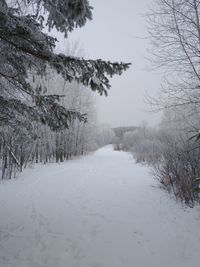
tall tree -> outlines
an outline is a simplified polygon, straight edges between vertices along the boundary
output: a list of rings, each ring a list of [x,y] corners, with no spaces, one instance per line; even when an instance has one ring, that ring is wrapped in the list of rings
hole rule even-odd
[[[87,0],[32,0],[12,1],[12,6],[9,5],[10,1],[0,0],[0,85],[0,126],[8,125],[13,128],[17,125],[23,123],[27,126],[28,122],[34,120],[47,124],[54,130],[62,129],[64,127],[69,127],[70,122],[76,118],[82,121],[86,120],[85,115],[77,111],[68,109],[62,106],[59,102],[61,96],[55,93],[51,95],[44,94],[44,88],[39,84],[36,85],[29,80],[39,75],[45,75],[47,67],[51,67],[64,77],[64,79],[69,82],[75,81],[89,87],[101,95],[103,94],[107,95],[107,90],[111,87],[108,78],[116,74],[120,75],[125,70],[129,67],[129,64],[123,63],[113,63],[100,60],[86,60],[82,58],[70,57],[63,54],[55,54],[54,50],[57,40],[42,32],[47,25],[50,31],[54,27],[59,31],[64,33],[66,38],[68,33],[77,27],[81,27],[85,25],[86,21],[92,19],[92,9]],[[32,101],[32,105],[27,103],[27,98]]]

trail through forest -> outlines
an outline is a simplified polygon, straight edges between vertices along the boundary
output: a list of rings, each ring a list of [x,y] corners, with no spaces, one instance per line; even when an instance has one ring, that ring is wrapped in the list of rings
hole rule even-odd
[[[124,152],[113,151],[112,146],[107,146],[90,155],[60,164],[50,164],[36,167],[25,170],[17,180],[5,181],[0,184],[0,267],[118,267],[199,267],[200,243],[200,209],[196,207],[192,209],[183,207],[172,199],[168,194],[158,187],[157,182],[150,176],[148,168],[135,164],[131,155]]]

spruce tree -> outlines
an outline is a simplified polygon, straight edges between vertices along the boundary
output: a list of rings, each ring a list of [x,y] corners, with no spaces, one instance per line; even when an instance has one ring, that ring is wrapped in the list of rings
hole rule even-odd
[[[110,86],[109,78],[116,74],[119,75],[128,68],[130,64],[124,63],[113,63],[104,61],[100,59],[96,60],[86,60],[82,58],[72,57],[61,54],[56,54],[54,50],[57,40],[42,31],[47,26],[50,32],[54,27],[58,31],[64,33],[65,37],[76,28],[84,26],[87,21],[92,19],[92,8],[87,0],[28,0],[16,1],[11,7],[8,0],[0,0],[0,101],[0,126],[8,126],[13,128],[17,125],[22,125],[26,127],[31,127],[30,121],[38,121],[49,126],[53,130],[57,130],[67,128],[72,120],[77,119],[84,122],[87,120],[86,115],[74,110],[69,110],[61,105],[59,101],[62,96],[57,94],[51,95],[45,94],[42,85],[34,82],[35,78],[39,75],[44,76],[49,68],[54,69],[59,74],[68,82],[76,82],[90,88],[91,90],[96,91],[101,95],[106,94]]]

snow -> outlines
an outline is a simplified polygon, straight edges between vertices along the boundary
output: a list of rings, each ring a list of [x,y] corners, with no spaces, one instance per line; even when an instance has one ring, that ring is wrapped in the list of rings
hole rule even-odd
[[[100,86],[102,84],[100,79],[95,76],[94,77],[93,75],[92,80],[96,85]]]
[[[50,164],[25,170],[18,179],[0,183],[0,267],[7,267],[134,267],[199,267],[200,243],[200,207],[190,208],[184,208],[173,199],[165,192],[159,188],[157,183],[151,176],[146,167],[135,164],[129,153],[113,151],[111,146],[107,146],[90,155],[75,160],[60,164]]]

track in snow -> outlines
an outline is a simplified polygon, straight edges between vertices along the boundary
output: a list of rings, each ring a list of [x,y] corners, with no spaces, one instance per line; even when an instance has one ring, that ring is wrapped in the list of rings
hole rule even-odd
[[[0,267],[191,267],[199,267],[200,243],[200,209],[184,209],[164,192],[158,188],[156,183],[149,174],[147,168],[134,164],[132,157],[126,153],[113,151],[111,146],[107,146],[88,156],[61,164],[51,164],[26,170],[19,179],[0,184]]]

